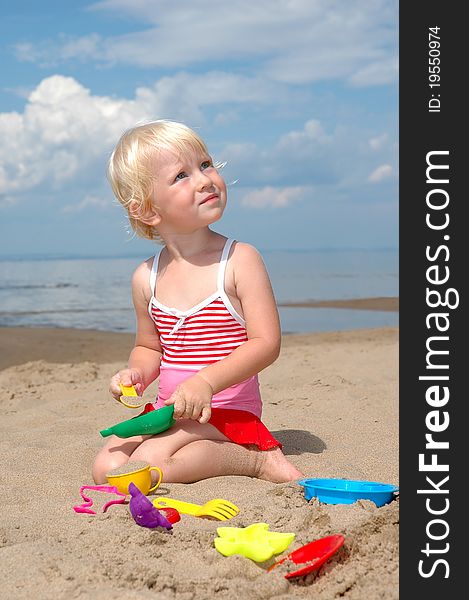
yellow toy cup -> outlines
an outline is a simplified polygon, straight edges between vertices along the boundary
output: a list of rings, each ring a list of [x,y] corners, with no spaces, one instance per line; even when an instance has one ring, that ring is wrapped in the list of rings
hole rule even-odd
[[[128,486],[132,482],[138,487],[141,492],[145,495],[154,490],[159,486],[162,480],[163,474],[160,468],[156,467],[142,461],[137,462],[130,462],[123,466],[113,470],[105,475],[110,485],[116,486],[119,491],[125,494],[129,494]],[[152,486],[151,470],[158,472],[158,479],[155,485]]]

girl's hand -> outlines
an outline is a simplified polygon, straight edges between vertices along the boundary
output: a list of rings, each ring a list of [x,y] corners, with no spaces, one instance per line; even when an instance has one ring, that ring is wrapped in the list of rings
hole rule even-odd
[[[188,419],[197,420],[201,423],[207,423],[211,415],[211,403],[213,391],[210,385],[199,375],[194,375],[179,385],[171,396],[165,401],[165,405],[169,405],[174,404],[174,419]]]
[[[119,401],[122,394],[119,384],[128,387],[133,385],[138,395],[141,396],[144,390],[143,379],[139,370],[135,369],[131,369],[127,368],[120,371],[111,378],[109,386],[109,391],[114,398]]]

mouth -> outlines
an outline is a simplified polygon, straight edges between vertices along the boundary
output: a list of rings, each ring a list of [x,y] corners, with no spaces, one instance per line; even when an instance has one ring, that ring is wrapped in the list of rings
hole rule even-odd
[[[208,196],[203,200],[201,201],[199,205],[201,205],[214,200],[217,200],[219,196],[217,195],[219,194],[212,194]]]

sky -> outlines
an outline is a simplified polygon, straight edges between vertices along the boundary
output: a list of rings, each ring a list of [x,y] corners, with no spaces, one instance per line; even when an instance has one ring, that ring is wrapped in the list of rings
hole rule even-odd
[[[107,160],[123,131],[139,122],[163,118],[182,121],[202,135],[214,159],[227,163],[222,172],[228,184],[228,208],[215,230],[263,249],[372,248],[398,248],[398,6],[396,0],[182,0],[25,1],[20,0],[0,6],[0,46],[2,70],[0,95],[0,257],[136,255],[154,250],[152,242],[132,237],[123,209],[116,203],[106,177]]]

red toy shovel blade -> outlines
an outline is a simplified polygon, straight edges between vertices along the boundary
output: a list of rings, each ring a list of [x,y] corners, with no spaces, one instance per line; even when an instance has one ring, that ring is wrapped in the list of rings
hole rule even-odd
[[[295,564],[305,564],[301,568],[293,572],[289,572],[285,576],[286,579],[301,577],[317,569],[321,566],[343,545],[345,538],[340,533],[322,538],[307,544],[301,547],[272,565],[267,571],[270,571],[287,560],[289,560]]]

